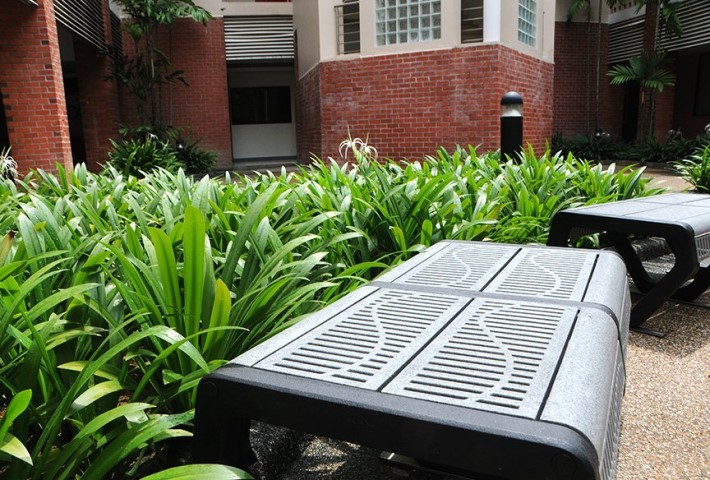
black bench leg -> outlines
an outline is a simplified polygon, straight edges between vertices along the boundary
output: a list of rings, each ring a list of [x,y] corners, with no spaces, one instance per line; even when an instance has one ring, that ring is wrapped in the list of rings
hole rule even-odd
[[[240,407],[231,401],[231,405],[224,405],[221,401],[217,384],[208,379],[199,385],[193,443],[193,455],[196,463],[216,463],[246,469],[257,460],[250,443],[250,419],[233,416],[233,412],[238,411]]]
[[[567,247],[572,227],[559,220],[559,216],[554,216],[552,222],[547,241],[547,245],[550,246]]]
[[[616,250],[622,257],[629,273],[634,281],[636,288],[643,293],[648,292],[658,283],[651,278],[634,249],[626,234],[611,232],[607,232],[607,236],[614,246]]]
[[[683,301],[692,301],[707,291],[710,287],[710,267],[704,267],[699,269],[699,270],[692,282],[682,287],[672,295],[672,299]]]
[[[668,236],[666,239],[675,257],[675,264],[651,289],[646,292],[639,302],[632,307],[630,322],[630,326],[636,327],[644,323],[663,303],[667,299],[673,297],[683,284],[697,272],[698,264],[695,252],[689,252],[687,247],[690,240],[682,235]],[[710,281],[704,277],[707,273],[703,272],[703,279],[697,286],[701,286],[703,281]]]

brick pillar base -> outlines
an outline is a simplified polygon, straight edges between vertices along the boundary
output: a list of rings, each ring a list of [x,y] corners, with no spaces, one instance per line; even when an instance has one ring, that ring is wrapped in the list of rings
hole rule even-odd
[[[68,168],[72,168],[72,160],[57,31],[52,0],[38,0],[40,7],[31,7],[16,1],[4,2],[0,10],[0,69],[0,81],[12,153],[22,172],[37,168],[54,171],[58,162]]]

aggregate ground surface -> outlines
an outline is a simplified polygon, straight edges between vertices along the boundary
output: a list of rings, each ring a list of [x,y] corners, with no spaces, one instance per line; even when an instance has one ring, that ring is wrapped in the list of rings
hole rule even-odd
[[[617,476],[618,480],[655,479],[710,479],[710,309],[667,302],[644,326],[667,333],[666,337],[662,338],[631,332],[629,339],[626,392],[623,403],[620,454]],[[456,477],[395,469],[379,461],[379,451],[329,439],[287,432],[273,427],[258,425],[254,433],[254,443],[261,461],[255,473],[265,480],[386,480],[391,479],[442,480]],[[646,174],[654,178],[653,183],[677,191],[690,186],[662,167],[647,168]],[[650,268],[662,270],[668,266],[668,257],[655,260]],[[710,305],[710,292],[698,300]]]

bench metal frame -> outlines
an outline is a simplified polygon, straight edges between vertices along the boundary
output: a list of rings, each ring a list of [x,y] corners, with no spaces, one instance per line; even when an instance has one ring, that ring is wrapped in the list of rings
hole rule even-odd
[[[625,381],[625,362],[630,302],[624,265],[615,253],[543,247],[526,247],[475,242],[442,242],[246,353],[203,379],[198,390],[194,446],[195,461],[249,467],[256,460],[249,441],[251,419],[405,455],[459,475],[478,478],[532,479],[537,478],[614,479],[618,447],[621,402]],[[336,331],[344,359],[369,334],[378,345],[360,359],[339,369],[332,345],[311,357],[312,347]],[[432,359],[449,364],[435,377],[420,378]],[[353,327],[351,338],[339,326],[362,318],[362,325]],[[414,333],[407,328],[408,318],[422,330]],[[451,343],[456,343],[465,353],[450,352]],[[391,297],[401,298],[404,303],[390,302]],[[474,386],[479,379],[488,387]]]
[[[641,325],[668,299],[691,302],[710,288],[710,267],[700,267],[700,260],[710,255],[710,195],[692,194],[668,194],[654,197],[646,197],[594,206],[569,209],[558,212],[553,219],[547,245],[552,246],[568,246],[580,230],[585,234],[606,232],[608,238],[624,260],[626,267],[642,297],[632,308],[630,325],[635,328]],[[675,259],[673,267],[664,275],[659,278],[649,274],[631,243],[633,236],[659,237],[665,239]],[[685,213],[679,212],[679,208],[693,209]]]

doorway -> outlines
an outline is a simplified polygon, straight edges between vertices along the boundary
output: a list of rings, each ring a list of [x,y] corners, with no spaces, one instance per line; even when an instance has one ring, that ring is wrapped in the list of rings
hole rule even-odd
[[[622,126],[622,139],[626,142],[632,142],[636,140],[637,132],[638,117],[640,88],[638,82],[628,82],[624,87],[624,100]]]
[[[228,72],[233,158],[236,163],[254,160],[295,160],[297,156],[296,139],[295,94],[295,79],[292,62],[290,65],[253,65],[229,66]]]

